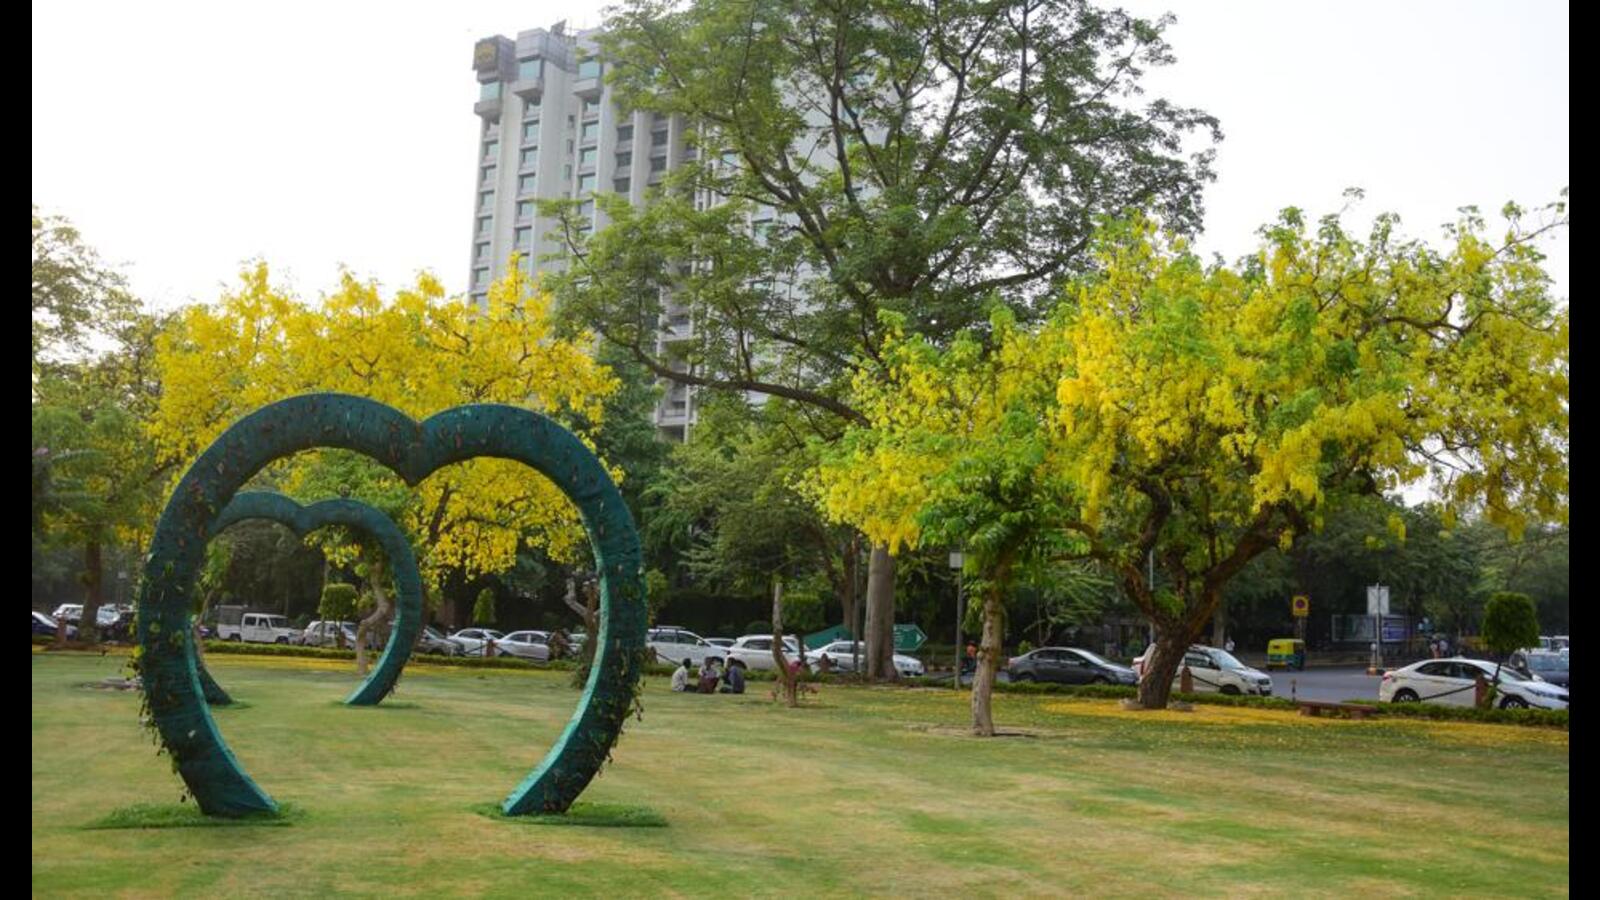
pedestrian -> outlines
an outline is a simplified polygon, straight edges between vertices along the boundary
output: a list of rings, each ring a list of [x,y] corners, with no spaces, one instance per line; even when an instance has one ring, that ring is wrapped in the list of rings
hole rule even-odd
[[[745,682],[742,665],[730,663],[723,674],[721,693],[741,694],[745,693]]]
[[[963,671],[968,672],[976,672],[977,655],[978,649],[975,643],[969,641],[965,649],[965,657]]]
[[[688,689],[690,676],[692,669],[692,660],[685,658],[681,667],[675,669],[672,676],[671,690],[675,692],[686,692]]]
[[[720,671],[714,659],[708,658],[704,661],[699,673],[699,693],[706,694],[715,693],[720,679]]]

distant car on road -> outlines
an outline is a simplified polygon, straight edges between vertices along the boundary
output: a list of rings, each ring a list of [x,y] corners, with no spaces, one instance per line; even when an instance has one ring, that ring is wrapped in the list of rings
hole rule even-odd
[[[98,626],[103,628],[115,625],[123,615],[131,615],[132,607],[107,605],[99,606],[96,617]],[[52,618],[59,620],[65,619],[69,624],[77,625],[81,622],[83,608],[82,604],[61,604],[52,614]]]
[[[668,665],[681,665],[684,659],[689,659],[694,666],[699,666],[709,659],[721,664],[726,659],[726,649],[711,643],[693,632],[674,626],[662,626],[650,629],[647,633],[647,645],[655,654],[658,661]]]
[[[291,627],[286,616],[274,614],[246,612],[242,614],[237,624],[219,622],[218,629],[219,637],[225,640],[266,643],[289,644],[293,638],[300,637],[303,633]]]
[[[461,647],[464,655],[475,656],[487,656],[486,645],[490,640],[497,641],[503,639],[503,634],[492,629],[470,628],[458,631],[450,635],[448,639]]]
[[[544,662],[550,659],[549,632],[524,630],[510,633],[495,641],[496,656],[512,656]]]
[[[298,637],[297,642],[303,646],[320,647],[336,647],[355,648],[355,625],[349,622],[328,620],[317,620],[308,624]]]
[[[1480,673],[1491,684],[1495,683],[1497,665],[1491,661],[1456,657],[1447,659],[1425,660],[1383,674],[1377,698],[1384,703],[1429,702],[1445,705],[1471,707],[1476,701],[1475,680]],[[1498,671],[1498,705],[1502,708],[1568,709],[1568,691],[1556,685],[1526,678],[1509,666],[1499,666]]]
[[[1520,671],[1522,675],[1560,686],[1569,689],[1569,655],[1559,652],[1528,649],[1515,652],[1506,664]]]
[[[1274,692],[1271,677],[1265,673],[1245,665],[1225,650],[1203,645],[1191,645],[1173,678],[1173,691],[1181,687],[1182,667],[1187,666],[1190,670],[1194,693],[1213,692],[1232,695],[1251,695],[1270,696]],[[1133,662],[1132,669],[1138,680],[1144,678],[1144,669],[1154,647],[1150,647]]]
[[[1115,684],[1132,685],[1137,681],[1132,669],[1112,662],[1089,651],[1071,647],[1044,647],[1010,659],[1006,669],[1012,682],[1036,681],[1069,684]]]
[[[450,640],[442,633],[430,626],[423,626],[416,647],[417,652],[440,654],[448,656],[459,656],[462,652],[460,645]]]
[[[820,668],[824,658],[828,659],[830,668],[834,671],[853,672],[858,659],[861,665],[865,665],[866,649],[864,644],[845,640],[832,642],[806,654],[807,664],[814,669]],[[921,661],[915,658],[897,653],[893,655],[893,663],[898,674],[904,678],[925,675],[925,669]]]
[[[38,611],[32,611],[32,629],[31,634],[36,635],[56,636],[59,627],[57,620]],[[66,639],[75,639],[77,635],[77,627],[69,623],[66,627]]]
[[[773,670],[776,666],[772,652],[773,638],[771,634],[743,635],[732,642],[727,649],[727,656],[730,665],[740,665],[751,670]],[[803,656],[798,639],[792,635],[785,635],[783,640],[786,651],[786,658],[793,659]]]

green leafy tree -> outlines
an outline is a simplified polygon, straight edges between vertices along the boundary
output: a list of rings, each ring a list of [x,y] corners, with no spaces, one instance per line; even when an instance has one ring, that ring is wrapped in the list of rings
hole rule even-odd
[[[1537,646],[1539,634],[1539,626],[1534,603],[1528,595],[1511,592],[1498,592],[1491,596],[1485,606],[1482,633],[1484,644],[1498,658],[1493,683],[1498,685],[1502,659],[1520,649]]]
[[[53,363],[88,352],[91,338],[115,339],[115,331],[138,312],[138,303],[129,292],[122,275],[102,262],[96,251],[84,243],[80,234],[67,220],[59,217],[41,217],[36,205],[32,211],[32,300],[31,363],[35,380]]]
[[[802,405],[833,433],[868,416],[846,396],[849,377],[860,369],[882,374],[886,333],[878,313],[899,312],[908,330],[940,341],[979,321],[991,295],[1026,313],[1062,279],[1090,263],[1085,252],[1096,216],[1130,207],[1157,208],[1174,228],[1192,229],[1201,221],[1198,186],[1211,178],[1209,149],[1186,156],[1186,135],[1221,137],[1213,117],[1160,100],[1135,101],[1144,69],[1172,61],[1161,32],[1171,20],[1150,22],[1071,0],[1007,0],[934,6],[897,0],[737,3],[628,0],[609,18],[603,44],[611,83],[623,105],[686,116],[699,154],[643,211],[603,195],[595,200],[611,223],[588,237],[578,224],[578,199],[554,206],[571,265],[551,282],[568,317],[625,350],[658,378],[740,396],[754,391]],[[869,675],[892,677],[893,559],[881,543],[871,554],[866,621]],[[658,343],[659,328],[681,312],[693,337]]]

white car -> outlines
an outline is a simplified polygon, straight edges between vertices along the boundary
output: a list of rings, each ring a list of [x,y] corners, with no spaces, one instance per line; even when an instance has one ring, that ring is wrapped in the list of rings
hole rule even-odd
[[[712,644],[694,633],[675,626],[661,626],[649,629],[647,633],[647,644],[661,663],[676,666],[681,665],[684,659],[689,659],[695,667],[700,667],[708,658],[721,663],[726,657],[725,649]]]
[[[115,624],[124,611],[131,614],[133,608],[124,606],[120,607],[106,604],[99,607],[97,613],[97,623],[101,628]],[[83,608],[81,604],[62,604],[52,613],[52,617],[58,621],[64,619],[71,624],[76,625],[81,622]]]
[[[226,640],[265,643],[288,644],[301,637],[302,632],[290,626],[288,618],[282,615],[262,613],[244,613],[238,624],[219,623],[217,629],[219,639]]]
[[[1446,659],[1426,660],[1384,673],[1379,686],[1378,699],[1384,702],[1429,702],[1446,705],[1469,707],[1474,706],[1476,677],[1480,672],[1486,681],[1495,682],[1496,664],[1491,661],[1455,657]],[[1500,708],[1568,709],[1568,690],[1556,685],[1526,678],[1508,666],[1500,666],[1498,686]]]
[[[1180,690],[1183,666],[1189,666],[1194,693],[1212,692],[1233,695],[1249,695],[1272,696],[1273,684],[1270,676],[1259,670],[1246,666],[1231,654],[1222,649],[1201,645],[1191,645],[1174,676],[1172,690]],[[1133,661],[1132,668],[1136,678],[1143,681],[1145,665],[1153,648],[1147,648],[1143,654]]]
[[[727,650],[729,665],[738,664],[752,670],[775,670],[775,664],[772,652],[773,635],[747,635],[737,638]],[[792,635],[785,635],[783,641],[787,658],[792,659],[800,657],[802,653],[798,639]]]
[[[297,640],[301,645],[315,647],[338,647],[353,648],[355,644],[355,628],[354,623],[328,620],[317,620],[308,624]]]
[[[852,672],[858,660],[864,667],[866,656],[866,645],[845,640],[832,642],[806,654],[807,664],[814,669],[819,669],[824,658],[829,660],[831,670],[837,672]],[[894,666],[899,675],[903,677],[922,676],[926,671],[921,661],[916,658],[896,653],[893,657]]]
[[[495,642],[496,656],[512,656],[544,662],[550,659],[549,632],[525,630],[507,634]]]
[[[471,628],[457,631],[448,638],[462,648],[463,655],[474,656],[487,656],[486,645],[491,640],[498,642],[503,636],[500,632],[489,629],[477,628]]]

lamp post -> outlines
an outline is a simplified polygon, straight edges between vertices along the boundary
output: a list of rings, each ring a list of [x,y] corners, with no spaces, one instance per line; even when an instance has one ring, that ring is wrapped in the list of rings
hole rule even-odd
[[[959,690],[961,686],[960,679],[963,657],[963,645],[964,601],[962,577],[962,570],[964,566],[964,553],[958,551],[949,553],[949,567],[956,571],[957,593],[955,658],[956,658],[953,682],[955,688]]]

